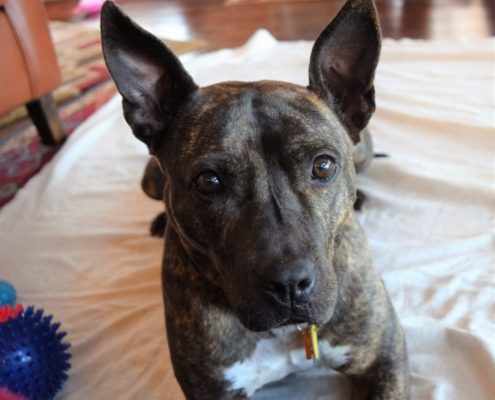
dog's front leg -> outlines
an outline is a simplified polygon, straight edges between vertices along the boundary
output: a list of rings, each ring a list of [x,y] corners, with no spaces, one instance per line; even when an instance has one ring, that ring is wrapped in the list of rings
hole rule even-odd
[[[336,241],[334,263],[340,282],[337,303],[332,317],[328,324],[321,328],[320,337],[327,340],[331,346],[345,349],[345,358],[341,357],[336,369],[351,379],[354,393],[353,400],[409,400],[409,371],[405,336],[383,282],[377,270],[373,268],[371,250],[361,230],[351,214]]]
[[[352,400],[408,400],[410,396],[408,377],[409,372],[406,363],[400,360],[390,359],[384,357],[376,360],[374,364],[361,374],[350,376],[353,389]]]
[[[166,232],[164,259],[162,274],[168,344],[174,372],[187,400],[249,400],[242,385],[236,385],[235,378],[238,374],[226,374],[228,367],[247,358],[256,347],[257,335],[247,330],[233,314],[226,309],[223,291],[210,283],[213,278],[207,279],[209,268],[207,264],[201,264],[201,270],[198,270],[198,264],[192,263],[191,258],[184,248],[171,224]],[[246,375],[241,367],[240,376]]]
[[[165,232],[167,221],[167,217],[166,212],[162,212],[156,216],[152,222],[150,226],[150,234],[153,236],[163,238]]]
[[[241,389],[233,388],[232,383],[226,377],[224,372],[227,364],[236,359],[243,349],[236,351],[236,346],[243,346],[243,339],[238,340],[232,333],[231,329],[227,326],[228,335],[224,338],[220,337],[222,321],[218,328],[218,335],[213,334],[217,327],[212,326],[213,321],[208,318],[202,320],[196,320],[194,324],[186,323],[186,319],[182,316],[171,315],[167,311],[167,330],[170,352],[175,375],[187,400],[249,400],[249,396]]]
[[[241,337],[236,337],[235,328],[229,321],[214,310],[211,316],[203,316],[190,309],[183,308],[181,304],[176,304],[172,313],[172,304],[168,302],[168,309],[166,313],[167,331],[170,353],[175,375],[187,400],[248,400],[249,398],[242,389],[232,388],[232,383],[225,375],[226,366],[243,354],[244,348],[250,345]],[[186,292],[181,303],[186,303],[191,294]]]
[[[151,157],[148,161],[141,182],[141,186],[144,192],[152,199],[163,201],[163,195],[167,182],[167,180],[155,157]],[[165,231],[167,220],[166,212],[162,212],[155,217],[150,226],[150,232],[152,236],[163,238]]]
[[[367,346],[360,346],[354,349],[352,359],[341,371],[350,378],[353,392],[351,400],[406,400],[410,398],[409,379],[409,371],[406,347],[403,331],[396,318],[392,309],[388,320],[383,331],[373,338],[373,332],[369,336],[372,341],[377,340],[380,344],[375,348]]]

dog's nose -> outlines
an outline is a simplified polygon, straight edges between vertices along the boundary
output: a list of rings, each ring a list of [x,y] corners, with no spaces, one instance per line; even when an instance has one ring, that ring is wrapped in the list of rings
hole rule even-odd
[[[302,259],[287,263],[280,263],[273,265],[266,269],[263,275],[264,281],[264,287],[266,294],[280,304],[286,306],[290,305],[291,302],[299,303],[305,301],[312,291],[315,283],[315,269],[313,264],[308,260]]]

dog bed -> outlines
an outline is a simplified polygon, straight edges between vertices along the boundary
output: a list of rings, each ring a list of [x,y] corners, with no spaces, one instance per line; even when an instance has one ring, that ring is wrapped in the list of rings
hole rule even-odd
[[[495,395],[495,348],[494,170],[494,38],[464,42],[385,41],[376,79],[377,112],[370,124],[376,151],[390,156],[377,159],[359,179],[359,186],[369,197],[358,217],[374,249],[376,265],[381,272],[406,333],[412,374],[412,398],[442,400],[493,399]],[[73,346],[70,378],[57,399],[81,400],[136,399],[159,400],[183,400],[171,368],[165,337],[160,277],[163,241],[148,236],[149,223],[163,206],[143,195],[139,183],[147,157],[145,146],[133,137],[122,116],[119,97],[115,97],[76,131],[52,161],[18,193],[17,197],[0,211],[0,277],[15,284],[22,303],[42,307],[62,323]],[[194,79],[202,85],[228,79],[242,80],[275,79],[307,84],[307,68],[312,42],[277,42],[267,31],[258,31],[244,47],[182,58]],[[346,399],[350,388],[343,377],[319,367],[291,376],[256,393],[255,399]]]

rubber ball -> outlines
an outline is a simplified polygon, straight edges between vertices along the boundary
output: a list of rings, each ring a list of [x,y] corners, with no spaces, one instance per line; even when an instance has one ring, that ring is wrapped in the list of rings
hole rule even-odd
[[[52,399],[60,389],[68,377],[67,373],[70,367],[69,361],[72,356],[66,351],[70,348],[70,344],[62,342],[67,333],[59,331],[60,323],[52,323],[52,316],[43,316],[43,309],[36,309],[31,306],[14,318],[9,318],[6,322],[0,323],[0,375],[0,387],[5,388],[15,394],[31,400],[43,400]]]

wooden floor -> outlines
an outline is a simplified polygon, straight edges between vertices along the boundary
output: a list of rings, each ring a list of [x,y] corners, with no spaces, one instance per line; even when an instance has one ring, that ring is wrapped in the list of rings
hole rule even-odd
[[[333,17],[343,4],[344,0],[188,0],[117,0],[124,10],[140,22],[152,27],[159,27],[160,34],[177,39],[197,39],[203,42],[205,50],[238,46],[245,42],[257,28],[268,28],[276,38],[284,40],[314,39]],[[402,37],[429,39],[466,39],[490,36],[495,34],[495,0],[376,0],[381,22],[383,36],[397,39]]]

